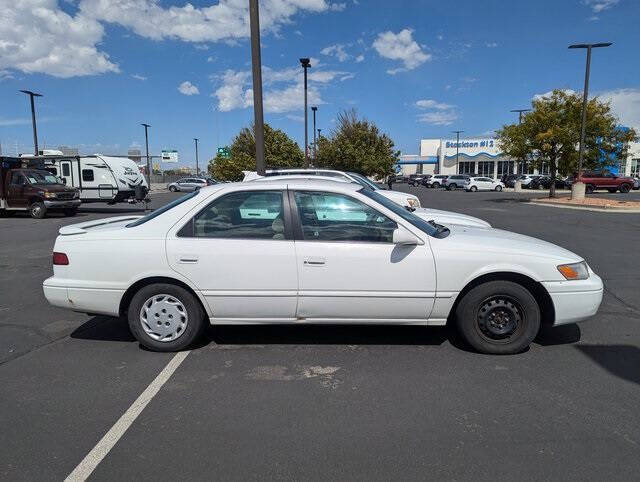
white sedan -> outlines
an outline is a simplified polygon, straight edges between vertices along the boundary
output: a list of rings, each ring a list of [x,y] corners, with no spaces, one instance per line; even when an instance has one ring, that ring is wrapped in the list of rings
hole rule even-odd
[[[505,186],[501,181],[487,177],[470,177],[464,184],[464,190],[474,192],[483,190],[498,191],[502,191]]]
[[[86,313],[127,317],[131,331],[142,345],[157,351],[183,350],[200,336],[206,324],[263,324],[276,323],[438,325],[454,323],[464,339],[479,352],[502,354],[521,352],[531,343],[542,325],[558,325],[580,321],[596,314],[603,295],[603,283],[580,256],[545,241],[501,230],[429,223],[377,193],[350,183],[295,180],[269,183],[238,183],[213,185],[187,195],[143,217],[113,217],[62,227],[53,251],[54,275],[43,282],[45,296],[52,305]]]

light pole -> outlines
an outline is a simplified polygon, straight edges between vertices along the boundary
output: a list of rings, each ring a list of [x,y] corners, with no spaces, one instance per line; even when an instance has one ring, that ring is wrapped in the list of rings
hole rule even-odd
[[[304,108],[305,114],[304,116],[305,120],[304,125],[305,131],[305,160],[304,164],[307,168],[309,167],[308,144],[308,120],[307,97],[308,97],[307,90],[307,69],[311,67],[310,60],[309,58],[299,58],[304,71]]]
[[[198,138],[194,138],[195,144],[195,150],[196,168],[196,175],[199,176],[199,167],[198,148],[198,143],[199,139]]]
[[[147,171],[147,175],[148,189],[151,189],[151,179],[150,158],[149,154],[148,135],[148,128],[151,127],[150,125],[145,123],[141,123],[142,126],[144,126],[145,134],[146,156]]]
[[[313,112],[313,134],[314,138],[313,142],[314,148],[314,154],[313,156],[315,160],[317,154],[317,150],[316,127],[316,118],[317,106],[312,106],[311,108]]]
[[[318,136],[318,140],[320,140],[321,136],[321,130],[323,129],[319,128],[317,130]]]
[[[568,47],[570,49],[582,48],[587,49],[587,53],[585,77],[585,82],[583,96],[582,118],[581,125],[581,133],[579,147],[578,182],[582,185],[581,178],[582,180],[582,167],[584,155],[584,147],[586,124],[588,93],[589,80],[590,74],[591,52],[593,48],[607,47],[613,44],[610,42],[604,42],[606,43],[584,44],[575,44]],[[584,194],[584,189],[582,193]]]
[[[39,154],[38,147],[37,132],[35,112],[34,97],[42,97],[42,95],[28,90],[20,90],[20,92],[27,94],[30,98],[31,113],[32,117],[32,122],[34,142],[34,152],[36,156]]]
[[[263,113],[262,88],[261,61],[260,31],[259,20],[259,9],[258,0],[249,0],[250,25],[251,39],[252,66],[253,88],[254,120],[254,131],[256,151],[256,168],[257,174],[264,176],[265,172],[264,122]]]
[[[460,133],[465,132],[461,130],[451,131],[456,134],[456,167],[458,174],[460,174],[459,169],[460,171],[459,162],[459,137]]]
[[[510,111],[513,113],[518,113],[519,125],[522,121],[522,115],[523,113],[531,111],[531,109],[515,109]]]

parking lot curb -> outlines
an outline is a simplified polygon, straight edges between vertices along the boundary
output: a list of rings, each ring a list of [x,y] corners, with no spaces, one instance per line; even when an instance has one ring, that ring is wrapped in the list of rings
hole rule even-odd
[[[525,204],[531,204],[541,206],[545,206],[557,208],[578,210],[598,212],[611,213],[636,214],[640,213],[640,209],[636,208],[631,208],[627,209],[623,208],[581,206],[576,205],[558,204],[543,202],[534,200],[530,200]]]

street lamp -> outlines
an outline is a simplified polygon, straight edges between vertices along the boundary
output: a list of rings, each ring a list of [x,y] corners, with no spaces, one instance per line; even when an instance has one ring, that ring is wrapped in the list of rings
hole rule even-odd
[[[199,176],[199,168],[198,149],[198,143],[199,139],[198,138],[194,138],[195,144],[195,149],[196,167],[196,175]]]
[[[581,127],[581,133],[579,147],[578,181],[583,189],[583,186],[581,181],[582,175],[582,168],[584,153],[584,146],[586,123],[587,110],[588,92],[591,57],[591,52],[593,48],[607,47],[613,44],[610,42],[604,42],[606,43],[584,44],[575,44],[568,47],[570,49],[587,49],[586,69],[585,76],[585,82],[583,96],[582,118]],[[579,193],[577,197],[582,197]]]
[[[523,113],[531,111],[531,109],[515,109],[510,111],[513,113],[518,113],[519,125],[522,121],[522,115]]]
[[[20,90],[20,92],[27,94],[30,98],[30,102],[32,118],[32,122],[34,142],[34,150],[36,157],[39,153],[38,147],[37,132],[35,112],[34,97],[42,97],[42,95],[28,90]]]
[[[307,90],[307,69],[311,67],[310,60],[309,58],[299,58],[304,71],[304,108],[305,114],[304,116],[305,120],[304,124],[305,132],[305,167],[309,168],[308,143],[308,120],[307,97],[308,97]]]
[[[313,134],[314,138],[313,142],[314,148],[314,156],[313,154],[314,159],[316,158],[317,150],[317,146],[316,141],[317,143],[316,136],[316,118],[317,106],[312,106],[311,108],[313,112]]]
[[[259,11],[258,0],[249,0],[250,27],[251,37],[252,66],[253,88],[254,120],[254,129],[256,152],[256,168],[257,174],[264,176],[265,172],[264,120],[263,115],[262,85],[261,64],[260,30],[259,21]]]
[[[451,131],[456,134],[456,163],[458,174],[460,174],[459,169],[460,171],[459,160],[459,137],[460,133],[465,132],[461,130]]]
[[[318,140],[320,140],[321,136],[321,130],[323,129],[319,128],[317,130],[318,136]]]
[[[148,128],[151,127],[150,125],[145,123],[141,123],[142,126],[144,126],[145,134],[146,153],[147,175],[148,189],[151,189],[151,179],[150,158],[149,154],[148,135]]]

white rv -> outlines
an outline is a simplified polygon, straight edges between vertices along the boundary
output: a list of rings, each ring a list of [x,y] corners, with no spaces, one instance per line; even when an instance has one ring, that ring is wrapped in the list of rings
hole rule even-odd
[[[125,157],[116,157],[97,154],[89,156],[64,156],[60,151],[45,151],[37,158],[44,161],[44,168],[63,180],[66,185],[80,189],[80,197],[82,203],[99,202],[115,203],[126,201],[132,202],[145,197],[148,191],[148,185],[145,178],[134,161]],[[139,198],[136,198],[136,190],[138,186],[143,187],[137,189]]]

